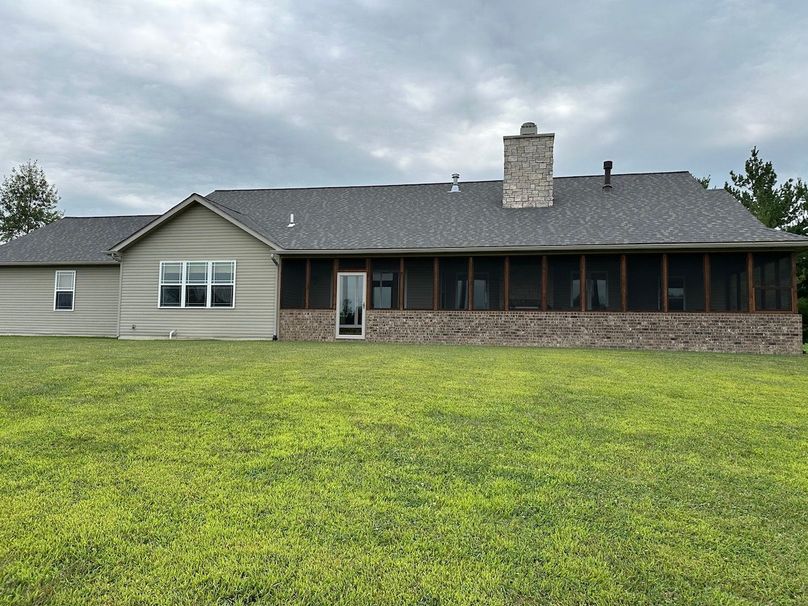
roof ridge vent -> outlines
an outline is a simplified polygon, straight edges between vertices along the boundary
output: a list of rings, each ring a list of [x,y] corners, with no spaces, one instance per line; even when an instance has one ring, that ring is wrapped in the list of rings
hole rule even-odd
[[[287,227],[290,228],[295,227],[296,224],[295,223],[294,213],[290,213],[289,223],[288,223]]]
[[[449,193],[460,193],[461,190],[460,190],[458,182],[459,178],[459,173],[453,173],[452,175],[453,183],[450,190],[449,189]]]

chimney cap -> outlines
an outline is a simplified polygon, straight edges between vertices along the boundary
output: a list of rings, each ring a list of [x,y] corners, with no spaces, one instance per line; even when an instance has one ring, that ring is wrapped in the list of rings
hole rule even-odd
[[[532,122],[526,122],[521,125],[520,131],[520,135],[534,135],[538,133],[538,129],[536,123]]]
[[[611,160],[607,160],[603,162],[603,166],[604,170],[611,170],[613,167],[613,163]]]

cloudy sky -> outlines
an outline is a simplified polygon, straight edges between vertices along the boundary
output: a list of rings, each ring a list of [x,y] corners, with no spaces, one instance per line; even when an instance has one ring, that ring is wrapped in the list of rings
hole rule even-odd
[[[192,192],[208,193],[211,189],[443,181],[455,170],[466,180],[502,178],[502,134],[516,134],[522,121],[534,120],[542,130],[556,132],[556,175],[597,174],[604,159],[613,159],[616,173],[684,169],[722,183],[730,169],[741,167],[752,145],[758,145],[783,176],[808,176],[808,2],[724,1],[493,2],[315,1],[140,0],[136,2],[32,0],[0,3],[0,174],[27,159],[38,159],[62,195],[62,207],[71,215],[148,213],[167,209]]]

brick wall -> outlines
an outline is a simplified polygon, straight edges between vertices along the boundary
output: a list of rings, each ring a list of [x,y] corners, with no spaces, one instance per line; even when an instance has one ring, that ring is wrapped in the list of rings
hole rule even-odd
[[[629,313],[433,311],[368,310],[366,332],[367,341],[413,343],[451,343],[559,347],[586,347],[794,354],[801,353],[801,317],[796,314],[771,314]],[[281,310],[280,338],[286,340],[334,340],[334,312],[330,310]]]
[[[335,310],[315,310],[281,309],[279,316],[279,340],[298,341],[335,341],[335,322],[336,314]]]

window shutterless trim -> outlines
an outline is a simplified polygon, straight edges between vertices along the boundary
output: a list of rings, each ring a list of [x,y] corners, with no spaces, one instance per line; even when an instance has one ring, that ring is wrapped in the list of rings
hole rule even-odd
[[[159,309],[221,309],[225,310],[236,309],[236,282],[237,260],[215,260],[211,261],[199,260],[181,261],[175,260],[173,261],[160,261],[158,279],[157,300]],[[187,280],[187,266],[191,263],[207,263],[207,279],[205,284],[189,284]],[[206,306],[186,306],[186,290],[187,286],[206,286]],[[231,306],[213,306],[212,301],[212,291],[214,286],[231,286],[233,290]],[[162,289],[165,286],[180,287],[180,306],[175,306],[162,305]],[[228,282],[214,283],[214,267],[215,263],[225,263],[232,264],[232,280]],[[181,264],[181,277],[179,283],[163,283],[163,266],[172,264]]]
[[[53,305],[53,311],[58,312],[73,312],[75,309],[76,270],[55,270]],[[70,292],[72,296],[71,299],[71,307],[68,309],[58,309],[57,304],[58,294],[61,292]],[[72,274],[72,289],[59,288],[59,274]]]

